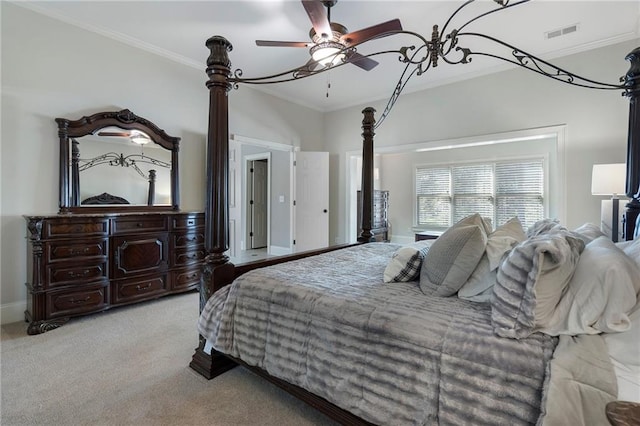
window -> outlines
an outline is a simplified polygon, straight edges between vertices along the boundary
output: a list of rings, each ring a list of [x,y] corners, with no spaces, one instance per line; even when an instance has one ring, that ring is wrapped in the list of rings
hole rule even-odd
[[[417,226],[424,228],[446,228],[468,215],[478,212],[484,217],[491,218],[495,227],[504,223],[514,216],[518,216],[525,228],[544,217],[544,161],[539,159],[534,159],[489,163],[465,164],[416,168],[416,208]]]

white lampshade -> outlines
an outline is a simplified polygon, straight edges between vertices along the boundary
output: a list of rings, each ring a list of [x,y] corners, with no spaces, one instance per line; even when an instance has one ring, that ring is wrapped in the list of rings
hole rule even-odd
[[[605,195],[610,196],[620,194],[625,194],[626,176],[626,163],[617,163],[615,164],[599,164],[593,165],[592,176],[592,187],[591,189],[592,195]]]
[[[343,53],[339,53],[341,50],[335,47],[323,47],[315,50],[312,54],[312,58],[319,63],[324,66],[329,65],[327,64],[335,65],[341,62],[345,56]]]

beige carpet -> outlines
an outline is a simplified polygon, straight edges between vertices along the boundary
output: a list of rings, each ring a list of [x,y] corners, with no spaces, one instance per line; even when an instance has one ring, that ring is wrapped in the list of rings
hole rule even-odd
[[[206,380],[188,367],[197,343],[196,325],[198,306],[198,293],[189,293],[75,319],[58,329],[36,336],[26,335],[26,323],[14,323],[2,327],[0,346],[1,425],[16,425],[287,425],[334,425],[326,417],[245,369],[238,367],[210,381]]]

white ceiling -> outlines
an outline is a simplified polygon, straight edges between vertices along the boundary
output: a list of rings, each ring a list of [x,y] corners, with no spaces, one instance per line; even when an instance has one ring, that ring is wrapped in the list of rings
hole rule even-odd
[[[308,35],[311,24],[299,0],[177,1],[87,1],[29,1],[16,4],[172,59],[203,71],[203,82],[207,79],[204,71],[208,50],[204,44],[212,35],[222,35],[233,44],[231,55],[232,69],[242,69],[245,77],[264,76],[303,65],[309,58],[308,49],[285,47],[256,47],[255,39],[295,41],[309,41]],[[473,23],[467,30],[491,35],[532,54],[548,59],[640,37],[640,0],[586,0],[534,0],[485,17]],[[349,64],[326,73],[294,82],[260,87],[264,91],[321,111],[329,111],[389,97],[403,69],[395,54],[375,57],[380,65],[368,72]],[[331,11],[331,19],[354,31],[398,17],[405,30],[417,32],[429,40],[434,23],[442,28],[447,19],[463,2],[455,0],[436,1],[340,0]],[[475,59],[471,64],[457,65],[440,64],[420,77],[414,77],[404,92],[418,90],[504,69],[508,66],[500,61]],[[401,34],[361,44],[357,51],[366,54],[416,43],[416,39]],[[496,7],[496,3],[490,0],[479,0],[464,9],[466,19]],[[578,32],[547,40],[543,33],[578,24]],[[477,43],[461,41],[461,46],[479,48]]]

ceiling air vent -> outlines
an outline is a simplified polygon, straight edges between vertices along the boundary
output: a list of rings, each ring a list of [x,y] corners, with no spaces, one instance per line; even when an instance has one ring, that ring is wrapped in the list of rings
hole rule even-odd
[[[569,34],[577,31],[578,29],[578,24],[574,24],[563,28],[545,32],[545,38],[548,39],[554,38]]]

